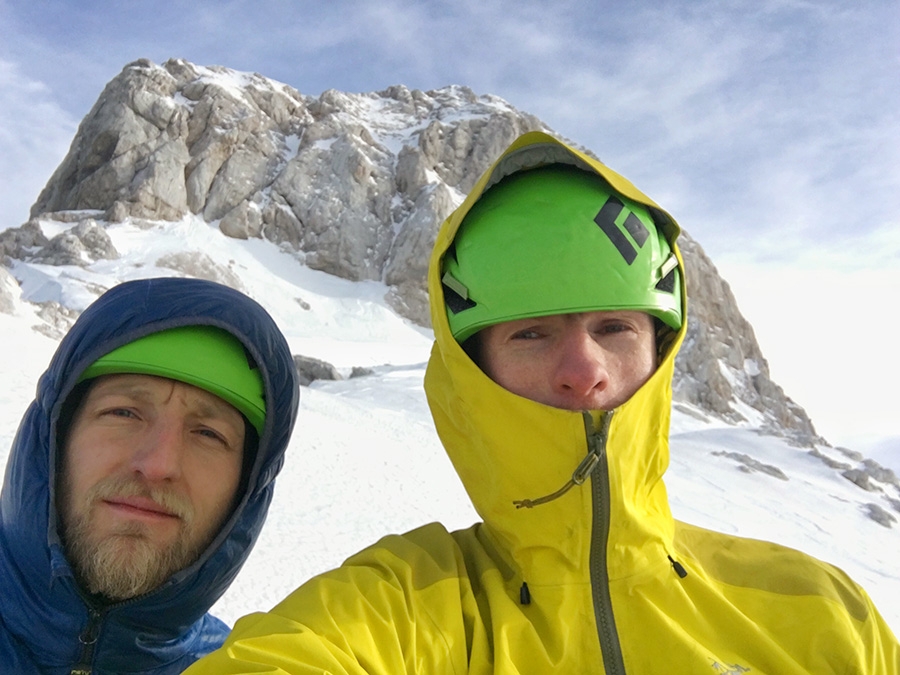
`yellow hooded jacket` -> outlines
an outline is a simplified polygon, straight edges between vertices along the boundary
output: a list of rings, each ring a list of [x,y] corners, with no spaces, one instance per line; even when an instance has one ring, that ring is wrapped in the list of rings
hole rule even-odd
[[[699,674],[706,673],[886,675],[900,673],[900,646],[864,591],[840,570],[794,550],[705,530],[673,520],[662,478],[669,461],[668,437],[674,355],[684,335],[684,326],[650,380],[628,401],[611,413],[565,411],[545,406],[508,393],[485,376],[454,341],[447,322],[440,279],[441,261],[466,213],[496,175],[563,159],[598,172],[621,193],[658,210],[653,202],[609,168],[542,133],[528,133],[516,141],[483,177],[438,233],[428,278],[436,340],[426,374],[425,388],[440,438],[484,522],[452,533],[435,523],[406,534],[389,536],[353,557],[340,568],[310,580],[268,613],[241,618],[223,648],[192,667],[188,673],[427,673],[518,673]],[[673,241],[678,229],[672,221],[667,236]]]

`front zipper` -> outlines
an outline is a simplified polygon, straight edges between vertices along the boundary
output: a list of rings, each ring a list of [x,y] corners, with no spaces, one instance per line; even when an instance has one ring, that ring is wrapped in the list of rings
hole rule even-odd
[[[71,669],[70,675],[91,675],[92,671],[92,663],[96,644],[99,637],[100,629],[103,618],[103,613],[93,608],[88,608],[88,622],[83,631],[80,633],[78,638],[81,645],[81,654],[78,664]]]
[[[71,668],[70,675],[91,675],[93,671],[93,662],[102,625],[106,615],[111,610],[129,606],[137,603],[158,590],[158,588],[137,596],[109,604],[99,604],[80,590],[80,586],[76,585],[78,592],[88,611],[88,622],[78,637],[81,648],[81,654],[77,664]]]
[[[597,458],[590,474],[594,516],[591,536],[590,569],[593,603],[605,673],[609,675],[625,675],[624,661],[616,628],[609,586],[607,551],[610,527],[610,493],[608,460],[606,447],[613,410],[605,413],[599,430],[594,429],[593,417],[590,412],[583,412],[589,455]]]

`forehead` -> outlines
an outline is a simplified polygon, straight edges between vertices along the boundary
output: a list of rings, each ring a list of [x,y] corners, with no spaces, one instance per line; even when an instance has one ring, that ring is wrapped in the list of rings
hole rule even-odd
[[[138,401],[161,402],[168,400],[177,391],[186,403],[202,414],[224,416],[240,415],[239,411],[229,403],[214,394],[196,386],[176,380],[157,376],[138,374],[114,374],[97,377],[92,383],[85,400],[93,400],[107,396],[121,396]]]

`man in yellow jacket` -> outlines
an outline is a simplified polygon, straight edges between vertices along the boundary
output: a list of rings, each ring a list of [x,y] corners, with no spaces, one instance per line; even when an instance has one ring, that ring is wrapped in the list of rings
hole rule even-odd
[[[192,667],[189,673],[603,673],[692,674],[712,673],[881,675],[900,673],[900,646],[864,591],[838,569],[789,548],[704,530],[673,520],[662,479],[669,460],[668,437],[674,357],[686,331],[684,269],[675,241],[679,230],[673,219],[620,175],[545,134],[530,132],[513,143],[442,226],[437,238],[428,278],[436,340],[424,383],[437,431],[483,522],[453,533],[434,523],[403,535],[388,536],[333,571],[310,580],[270,612],[241,618],[223,648]]]

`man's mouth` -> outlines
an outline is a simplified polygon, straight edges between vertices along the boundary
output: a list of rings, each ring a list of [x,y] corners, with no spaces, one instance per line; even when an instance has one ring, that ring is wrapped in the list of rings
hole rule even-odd
[[[154,519],[179,519],[180,516],[150,498],[135,496],[121,496],[119,497],[110,497],[103,500],[103,502],[122,514],[141,518]]]

